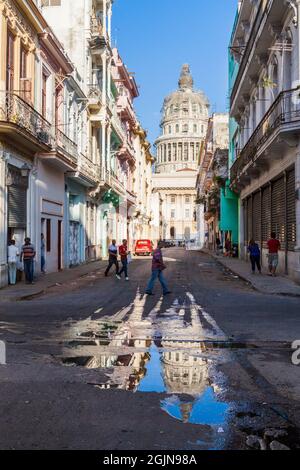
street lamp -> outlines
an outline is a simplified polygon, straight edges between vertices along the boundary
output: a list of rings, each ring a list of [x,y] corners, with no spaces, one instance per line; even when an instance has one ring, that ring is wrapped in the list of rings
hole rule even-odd
[[[26,178],[28,177],[31,170],[31,168],[26,162],[21,168],[21,176]]]

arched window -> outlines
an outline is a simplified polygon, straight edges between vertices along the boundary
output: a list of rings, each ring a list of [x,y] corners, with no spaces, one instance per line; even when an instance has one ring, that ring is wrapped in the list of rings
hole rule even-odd
[[[274,100],[278,96],[279,90],[279,85],[280,87],[279,80],[279,70],[277,58],[274,55],[271,66],[271,84],[270,82],[271,94],[271,95]]]

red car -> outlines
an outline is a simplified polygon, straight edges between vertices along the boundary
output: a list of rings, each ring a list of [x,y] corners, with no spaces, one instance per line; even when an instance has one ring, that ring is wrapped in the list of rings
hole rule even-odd
[[[138,240],[136,243],[134,252],[136,256],[141,255],[151,255],[153,251],[153,243],[149,240]]]

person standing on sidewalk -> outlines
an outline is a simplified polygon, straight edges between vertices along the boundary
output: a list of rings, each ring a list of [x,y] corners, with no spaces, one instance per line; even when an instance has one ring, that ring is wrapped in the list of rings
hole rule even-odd
[[[34,259],[36,255],[35,247],[34,246],[31,242],[30,238],[26,237],[24,241],[25,242],[21,250],[21,256],[20,261],[22,261],[23,259],[24,265],[24,269],[26,281],[29,284],[33,284],[34,270]]]
[[[45,266],[46,264],[46,259],[45,255],[46,247],[44,234],[42,232],[41,237],[41,272],[44,274],[46,274]]]
[[[121,259],[122,267],[118,274],[116,274],[117,279],[121,279],[121,276],[124,271],[126,281],[129,281],[128,272],[128,256],[130,253],[128,250],[127,244],[127,240],[125,239],[124,239],[122,244],[119,248],[119,252]]]
[[[15,244],[15,240],[11,240],[9,245],[8,248],[8,264],[9,284],[11,285],[15,285],[16,283],[17,264],[19,253],[19,251]]]
[[[108,249],[109,253],[109,262],[107,268],[105,272],[105,277],[107,277],[110,270],[113,265],[115,265],[116,271],[116,275],[120,274],[119,273],[118,253],[118,249],[116,245],[116,240],[112,240],[112,242]]]
[[[261,274],[261,264],[260,262],[261,254],[259,246],[255,241],[254,239],[251,239],[249,243],[248,250],[248,251],[250,254],[250,258],[252,266],[252,273],[255,274],[255,270],[257,266],[257,268],[260,274]]]
[[[271,234],[271,238],[268,242],[268,247],[269,251],[268,256],[269,271],[269,275],[275,277],[276,275],[276,270],[278,266],[279,258],[279,257],[278,253],[281,247],[280,241],[276,238],[276,234],[277,233],[273,232]]]
[[[152,275],[148,283],[145,293],[148,295],[153,295],[152,291],[154,287],[154,284],[157,278],[158,278],[160,282],[163,289],[163,296],[171,293],[168,288],[166,281],[163,275],[163,270],[167,268],[164,264],[163,257],[161,249],[161,242],[158,242],[157,248],[153,251],[152,266]]]

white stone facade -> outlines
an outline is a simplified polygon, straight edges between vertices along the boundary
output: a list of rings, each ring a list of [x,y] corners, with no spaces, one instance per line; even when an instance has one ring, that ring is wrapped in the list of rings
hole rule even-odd
[[[162,134],[156,141],[156,161],[155,174],[153,178],[153,191],[158,194],[155,204],[160,204],[160,217],[159,239],[190,240],[196,238],[195,204],[196,194],[196,173],[201,145],[206,135],[209,112],[209,102],[203,91],[196,91],[193,86],[193,79],[188,65],[183,65],[179,81],[179,88],[165,99],[163,107],[161,124]]]
[[[273,230],[281,242],[282,248],[279,255],[279,271],[300,281],[300,199],[299,195],[300,187],[299,163],[300,153],[299,87],[300,79],[300,4],[298,0],[258,2],[244,0],[241,4],[231,46],[235,58],[239,65],[238,73],[231,92],[231,115],[238,124],[235,140],[236,159],[231,168],[231,187],[240,194],[241,201],[240,222],[240,252],[242,257],[247,257],[247,244],[252,236],[261,244],[263,253],[263,265],[266,266],[267,241]]]

